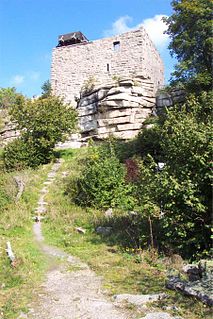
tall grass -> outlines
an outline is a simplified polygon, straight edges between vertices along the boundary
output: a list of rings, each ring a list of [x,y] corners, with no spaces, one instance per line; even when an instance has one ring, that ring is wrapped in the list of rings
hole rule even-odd
[[[47,265],[44,257],[40,252],[34,240],[32,233],[32,221],[33,209],[35,208],[42,182],[45,178],[49,167],[42,167],[35,171],[29,170],[7,174],[1,171],[1,192],[6,198],[0,210],[0,216],[1,220],[0,227],[0,311],[0,318],[8,319],[17,318],[20,312],[26,312],[28,303],[32,300],[39,283],[42,279]],[[15,199],[17,191],[14,179],[14,175],[18,175],[25,182],[25,190],[20,200],[16,204]],[[14,267],[11,266],[5,250],[6,243],[9,240],[16,258],[16,262]]]

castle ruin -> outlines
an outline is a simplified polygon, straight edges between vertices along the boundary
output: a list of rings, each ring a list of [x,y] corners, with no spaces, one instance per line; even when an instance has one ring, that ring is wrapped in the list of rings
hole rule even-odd
[[[119,138],[126,139],[136,136],[140,129],[146,117],[150,115],[155,105],[155,98],[157,90],[163,86],[164,82],[164,68],[160,55],[143,27],[125,33],[108,38],[93,41],[89,41],[81,32],[75,32],[59,36],[57,47],[53,49],[51,72],[51,85],[53,94],[63,97],[65,102],[71,104],[78,109],[79,117],[79,123],[82,136],[94,136],[100,138],[105,138],[113,133],[113,135]]]

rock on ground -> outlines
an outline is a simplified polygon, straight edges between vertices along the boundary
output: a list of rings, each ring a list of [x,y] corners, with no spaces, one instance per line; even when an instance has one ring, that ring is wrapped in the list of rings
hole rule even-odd
[[[153,312],[148,314],[144,317],[140,318],[141,319],[183,319],[180,317],[173,317],[170,315],[164,312]]]

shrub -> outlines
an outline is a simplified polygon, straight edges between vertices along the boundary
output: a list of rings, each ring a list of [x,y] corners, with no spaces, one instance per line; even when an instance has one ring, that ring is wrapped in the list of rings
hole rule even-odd
[[[78,181],[78,192],[76,200],[78,204],[96,207],[97,208],[119,207],[125,209],[131,208],[134,202],[131,193],[131,186],[125,182],[125,177],[126,173],[124,165],[119,162],[115,155],[115,153],[111,143],[110,142],[106,145],[97,147],[90,147],[89,155],[82,173],[82,177]]]
[[[4,166],[7,171],[18,170],[16,171],[22,170],[28,167],[35,168],[41,164],[45,164],[49,162],[53,158],[54,154],[53,149],[49,148],[49,149],[45,148],[38,144],[37,144],[32,140],[28,140],[22,137],[13,141],[6,146],[3,154]]]
[[[16,170],[21,170],[27,167],[28,165],[28,161],[29,153],[27,149],[26,145],[21,138],[18,138],[11,142],[5,147],[3,155],[4,164],[7,171]]]
[[[168,247],[181,254],[186,257],[196,257],[196,254],[205,256],[209,253],[210,247],[211,209],[211,172],[210,168],[212,144],[209,133],[211,129],[210,108],[212,98],[212,94],[204,93],[198,97],[190,96],[184,105],[180,107],[171,109],[158,121],[158,125],[141,133],[139,139],[141,142],[143,162],[140,178],[135,195],[138,199],[138,203],[141,208],[141,213],[145,214],[145,208],[144,204],[149,204],[149,208],[156,206],[156,212],[161,210],[161,216],[154,216],[154,223],[156,224],[154,237],[157,237],[159,245],[163,248]],[[155,167],[157,163],[150,165],[151,163],[148,159],[151,154],[157,160],[163,161],[166,165],[162,172],[156,173]],[[156,144],[147,142],[151,141],[153,136],[156,136]]]
[[[52,96],[31,101],[20,95],[15,106],[10,111],[12,120],[17,121],[17,128],[22,132],[21,139],[11,143],[6,147],[4,156],[6,168],[11,170],[14,169],[20,169],[27,166],[33,167],[37,167],[38,165],[48,163],[53,156],[53,151],[56,143],[65,139],[66,135],[70,133],[74,130],[76,122],[76,112],[69,106],[64,104],[62,100],[56,97]]]

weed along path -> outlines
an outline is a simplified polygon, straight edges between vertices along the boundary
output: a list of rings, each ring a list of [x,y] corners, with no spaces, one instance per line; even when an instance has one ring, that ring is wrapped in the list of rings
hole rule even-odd
[[[118,308],[109,300],[106,297],[101,290],[101,280],[85,263],[55,247],[49,246],[44,243],[44,238],[42,234],[42,221],[47,211],[47,203],[44,198],[48,192],[48,188],[50,184],[55,182],[56,175],[62,161],[60,160],[53,165],[42,190],[38,202],[38,206],[35,211],[36,215],[34,218],[35,222],[33,228],[34,234],[40,248],[50,261],[50,268],[47,274],[46,279],[41,288],[42,293],[40,293],[36,301],[32,302],[28,314],[19,315],[19,319],[25,318],[40,319],[113,319],[123,319],[134,318],[128,312]]]

